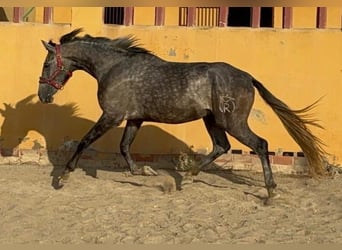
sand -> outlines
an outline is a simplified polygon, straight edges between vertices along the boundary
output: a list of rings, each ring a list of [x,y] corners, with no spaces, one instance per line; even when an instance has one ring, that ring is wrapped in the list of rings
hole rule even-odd
[[[215,243],[342,243],[342,175],[336,175],[319,180],[301,176],[291,176],[275,173],[275,180],[278,185],[277,191],[278,197],[268,206],[263,205],[266,194],[262,174],[250,172],[221,170],[202,172],[196,177],[194,183],[183,186],[180,191],[180,178],[183,173],[170,170],[158,170],[160,176],[132,176],[123,169],[98,170],[96,178],[87,175],[79,168],[72,174],[68,183],[61,190],[56,190],[52,187],[51,166],[25,165],[0,165],[0,243],[96,243],[119,244],[131,243],[135,244]]]

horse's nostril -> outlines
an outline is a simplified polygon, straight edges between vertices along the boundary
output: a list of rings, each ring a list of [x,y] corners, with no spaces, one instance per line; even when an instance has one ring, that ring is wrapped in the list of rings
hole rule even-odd
[[[53,97],[49,96],[51,97],[47,97],[45,101],[47,103],[52,103],[53,101]]]
[[[43,97],[39,96],[40,101],[45,104],[46,103],[52,103],[53,101],[53,97],[49,96],[47,97]]]

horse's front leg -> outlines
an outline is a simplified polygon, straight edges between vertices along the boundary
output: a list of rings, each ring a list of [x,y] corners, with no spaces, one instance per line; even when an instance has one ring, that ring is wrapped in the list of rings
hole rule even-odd
[[[61,186],[63,185],[63,181],[67,181],[70,175],[70,172],[74,171],[81,156],[84,150],[91,144],[104,134],[111,128],[114,126],[118,126],[122,121],[122,119],[119,119],[108,115],[104,113],[96,123],[90,130],[82,139],[78,145],[76,150],[75,152],[67,163],[64,170],[62,175],[58,177],[59,181],[59,185]]]
[[[141,168],[136,165],[133,160],[130,154],[129,149],[140,127],[143,122],[142,120],[127,120],[127,122],[123,135],[120,145],[121,154],[122,154],[126,161],[129,167],[132,174],[135,175],[158,175],[158,173],[150,167],[146,166],[145,166]]]

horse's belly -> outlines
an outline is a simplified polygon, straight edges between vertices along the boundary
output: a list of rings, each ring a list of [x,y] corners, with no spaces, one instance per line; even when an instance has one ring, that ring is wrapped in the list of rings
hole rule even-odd
[[[170,99],[165,98],[164,100],[157,100],[151,105],[145,106],[144,113],[154,121],[158,122],[169,123],[182,123],[191,121],[199,119],[207,115],[210,108],[206,101],[201,101],[188,98],[188,99],[184,100],[184,98],[168,98]]]
[[[125,119],[137,119],[145,121],[149,121],[174,124],[183,123],[195,120],[200,119],[205,116],[210,112],[208,109],[191,109],[193,108],[185,109],[175,109],[177,108],[170,109],[164,108],[166,109],[155,109],[151,108],[153,109],[145,110],[142,112],[133,111],[126,115]]]
[[[185,110],[173,111],[165,112],[157,114],[150,114],[151,116],[151,121],[174,124],[187,122],[196,120],[201,118],[207,115],[210,111],[203,109],[201,110]]]
[[[171,88],[172,89],[164,88],[155,88],[150,91],[142,90],[139,93],[135,92],[129,96],[132,96],[127,99],[126,107],[131,111],[129,116],[127,118],[166,123],[183,123],[199,119],[207,115],[211,107],[210,89],[191,86],[183,89]]]

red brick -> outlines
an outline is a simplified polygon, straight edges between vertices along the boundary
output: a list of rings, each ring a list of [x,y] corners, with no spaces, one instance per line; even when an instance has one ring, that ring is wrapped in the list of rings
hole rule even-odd
[[[293,157],[289,156],[282,156],[276,155],[278,156],[273,156],[273,164],[288,165],[293,165],[293,161],[294,161]]]
[[[154,155],[144,154],[134,154],[133,157],[135,161],[142,162],[154,162],[155,158],[155,156]]]

